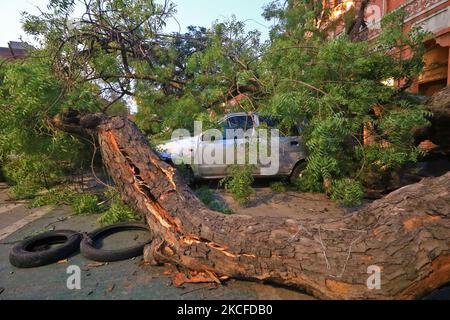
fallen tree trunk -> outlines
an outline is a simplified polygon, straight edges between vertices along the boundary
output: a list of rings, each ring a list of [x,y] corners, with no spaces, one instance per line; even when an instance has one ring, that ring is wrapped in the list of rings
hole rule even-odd
[[[429,179],[400,189],[356,212],[337,220],[329,217],[325,214],[319,214],[313,218],[293,219],[271,217],[257,218],[240,215],[225,215],[209,210],[198,200],[190,189],[178,176],[174,168],[160,160],[141,133],[132,122],[120,117],[110,118],[98,115],[99,119],[91,115],[89,120],[77,121],[97,133],[104,163],[121,193],[123,200],[143,215],[155,236],[154,242],[145,249],[144,258],[151,263],[172,263],[190,270],[202,271],[216,279],[225,276],[242,279],[265,281],[299,288],[319,298],[332,299],[410,299],[417,298],[450,281],[450,173],[439,178]],[[367,286],[368,266],[377,265],[381,270],[381,288],[369,290]]]

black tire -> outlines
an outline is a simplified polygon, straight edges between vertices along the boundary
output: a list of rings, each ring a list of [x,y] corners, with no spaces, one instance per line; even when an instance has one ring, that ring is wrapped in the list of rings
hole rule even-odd
[[[188,165],[183,166],[177,167],[178,169],[178,171],[183,180],[188,186],[193,187],[195,186],[196,180],[192,167]]]
[[[292,172],[289,178],[289,180],[291,184],[295,184],[299,178],[306,167],[307,163],[304,160],[298,163],[297,163]]]
[[[144,246],[151,242],[152,237],[146,242],[135,246],[122,249],[112,250],[97,249],[94,243],[98,240],[106,237],[109,235],[119,232],[131,230],[141,230],[150,231],[146,225],[138,223],[120,223],[98,229],[86,235],[81,242],[80,249],[81,254],[87,259],[99,262],[111,262],[129,259],[143,254]]]
[[[25,240],[15,245],[12,249],[9,256],[9,260],[12,265],[19,268],[30,268],[42,266],[54,263],[67,258],[75,252],[79,250],[82,235],[77,232],[69,230],[60,230],[43,233]],[[60,246],[49,248],[50,244],[61,244]]]

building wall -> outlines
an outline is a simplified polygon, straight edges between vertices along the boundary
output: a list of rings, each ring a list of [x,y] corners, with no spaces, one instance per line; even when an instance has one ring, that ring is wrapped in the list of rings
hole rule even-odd
[[[11,61],[17,59],[21,59],[25,57],[29,48],[33,48],[31,46],[23,42],[11,41],[9,42],[8,43],[8,47],[0,47],[0,60]]]
[[[366,11],[366,20],[368,23],[368,30],[366,30],[369,39],[376,37],[380,30],[380,20],[384,15],[400,8],[404,8],[408,14],[404,24],[404,32],[409,32],[413,26],[421,25],[424,29],[433,33],[434,38],[425,43],[428,50],[424,60],[426,64],[424,74],[415,81],[409,90],[416,93],[419,92],[429,95],[443,87],[450,84],[450,66],[449,62],[450,54],[449,50],[450,44],[450,0],[372,0],[369,5]],[[408,58],[410,54],[410,50],[406,49],[398,53],[400,59]],[[361,0],[344,0],[341,2],[352,2],[358,10]],[[331,35],[334,36],[343,30],[342,25]],[[401,81],[395,85],[402,85]]]
[[[450,46],[450,0],[373,0],[374,4],[384,7],[383,15],[403,7],[408,14],[405,20],[404,31],[409,32],[413,26],[422,26],[423,29],[433,33],[434,39],[426,41],[427,51],[424,58],[425,66],[423,74],[414,83],[409,90],[415,93],[419,92],[426,95],[431,95],[437,91],[450,84],[449,46]],[[401,53],[401,58],[407,58],[409,55],[408,49]]]

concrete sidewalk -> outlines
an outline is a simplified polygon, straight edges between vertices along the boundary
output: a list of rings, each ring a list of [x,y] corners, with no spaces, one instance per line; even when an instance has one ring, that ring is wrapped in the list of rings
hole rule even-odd
[[[7,185],[3,183],[0,183],[0,241],[1,241],[16,231],[33,221],[43,216],[52,210],[52,207],[44,207],[31,209],[27,208],[27,201],[15,201],[9,196]]]

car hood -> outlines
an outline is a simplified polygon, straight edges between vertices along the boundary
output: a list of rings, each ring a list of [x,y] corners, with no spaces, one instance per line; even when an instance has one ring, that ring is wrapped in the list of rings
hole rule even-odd
[[[160,156],[164,159],[170,159],[176,157],[191,156],[194,149],[198,141],[198,137],[191,137],[177,140],[170,140],[158,145],[157,145],[156,149]]]

